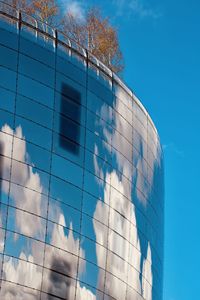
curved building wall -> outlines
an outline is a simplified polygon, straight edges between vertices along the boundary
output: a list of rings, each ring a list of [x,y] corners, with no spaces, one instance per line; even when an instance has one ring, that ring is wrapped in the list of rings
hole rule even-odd
[[[137,99],[124,90],[114,79],[112,83],[93,68],[59,44],[55,48],[55,43],[50,39],[35,33],[24,26],[19,30],[16,24],[0,21],[0,192],[0,272],[1,280],[0,299],[28,299],[111,300],[162,300],[163,239],[163,172],[162,153],[157,133],[149,116]]]

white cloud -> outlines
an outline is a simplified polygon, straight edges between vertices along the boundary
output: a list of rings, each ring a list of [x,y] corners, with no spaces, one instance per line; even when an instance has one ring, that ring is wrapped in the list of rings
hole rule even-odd
[[[129,4],[129,8],[131,9],[133,13],[137,15],[141,18],[149,17],[155,19],[159,18],[161,15],[162,14],[155,9],[151,8],[146,5],[140,0],[131,0]]]
[[[157,8],[151,8],[147,3],[146,5],[144,0],[131,0],[128,2],[125,0],[113,0],[113,4],[116,6],[117,10],[117,15],[121,16],[122,15],[127,14],[136,16],[142,19],[145,18],[149,18],[156,19],[160,18],[162,14],[161,13]]]
[[[164,152],[171,151],[169,152],[174,152],[175,154],[181,158],[184,158],[185,155],[183,150],[179,149],[175,143],[173,142],[171,142],[167,144],[163,144],[162,147]]]
[[[85,11],[83,3],[79,1],[67,0],[68,1],[63,1],[63,5],[66,13],[70,13],[71,14],[76,18],[81,21],[83,21],[85,18]]]

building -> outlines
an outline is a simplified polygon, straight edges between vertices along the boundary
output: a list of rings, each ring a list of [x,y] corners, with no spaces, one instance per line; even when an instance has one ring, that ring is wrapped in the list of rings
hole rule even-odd
[[[163,157],[158,135],[152,120],[140,102],[121,80],[93,57],[49,27],[6,6],[0,5],[0,179],[0,271],[1,281],[0,300],[21,299],[31,300],[35,299],[102,300],[162,300],[163,248]]]

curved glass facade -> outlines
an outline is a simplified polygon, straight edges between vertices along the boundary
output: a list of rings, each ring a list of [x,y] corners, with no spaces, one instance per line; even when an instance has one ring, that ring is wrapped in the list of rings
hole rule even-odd
[[[149,116],[138,100],[114,79],[107,78],[93,65],[71,50],[25,26],[20,27],[18,22],[9,23],[1,19],[0,26],[0,275],[1,279],[0,299],[28,299],[109,300],[162,300],[163,239],[163,171],[162,152],[157,132]]]

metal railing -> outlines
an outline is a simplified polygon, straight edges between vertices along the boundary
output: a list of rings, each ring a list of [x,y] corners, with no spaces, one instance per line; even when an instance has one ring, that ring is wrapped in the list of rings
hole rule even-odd
[[[59,45],[63,46],[68,52],[69,56],[75,55],[82,59],[86,67],[90,67],[96,71],[97,76],[101,75],[108,80],[111,87],[113,86],[113,83],[115,83],[121,87],[137,104],[142,110],[147,117],[156,133],[157,135],[157,130],[153,122],[145,108],[134,94],[131,89],[129,89],[117,75],[97,58],[86,49],[63,33],[63,32],[56,29],[46,23],[41,21],[21,10],[19,10],[4,2],[5,1],[0,1],[0,18],[2,18],[8,22],[17,24],[18,31],[24,27],[28,28],[34,32],[36,39],[39,35],[44,37],[47,41],[48,39],[52,40],[55,48]]]

